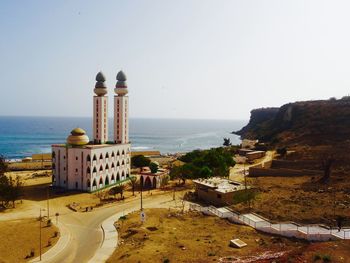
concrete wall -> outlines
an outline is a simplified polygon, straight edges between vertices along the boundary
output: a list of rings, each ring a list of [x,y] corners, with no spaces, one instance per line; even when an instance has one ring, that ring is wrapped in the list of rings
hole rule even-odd
[[[277,160],[273,160],[272,163],[271,167],[275,169],[278,168],[297,169],[320,170],[321,168],[321,163],[318,161],[307,160],[295,161],[287,160],[283,160],[275,159]]]
[[[321,171],[309,170],[303,170],[285,169],[283,168],[279,169],[259,168],[250,168],[249,171],[249,176],[252,177],[261,177],[266,176],[266,177],[270,176],[283,177],[307,176],[316,176],[321,174]]]

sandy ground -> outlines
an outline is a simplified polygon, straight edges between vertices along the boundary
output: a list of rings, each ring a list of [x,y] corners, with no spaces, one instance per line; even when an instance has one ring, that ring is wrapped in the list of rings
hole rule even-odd
[[[224,257],[237,257],[258,255],[268,251],[273,253],[278,252],[283,252],[287,255],[306,246],[306,243],[299,241],[295,241],[284,238],[268,236],[260,233],[249,227],[232,224],[225,220],[209,216],[205,216],[195,212],[189,212],[182,214],[175,210],[161,209],[145,209],[146,217],[146,222],[142,225],[139,213],[135,213],[128,215],[125,221],[118,220],[121,241],[122,243],[107,262],[163,262],[167,259],[171,262],[211,262],[218,261]],[[229,246],[229,241],[234,238],[238,238],[249,245],[242,249],[233,248]]]
[[[13,263],[22,262],[26,261],[25,257],[30,254],[30,250],[34,249],[35,257],[39,256],[40,232],[40,223],[36,217],[31,219],[3,221],[0,222],[0,256],[0,262],[4,262]],[[54,237],[55,231],[59,230],[54,226],[47,227],[46,222],[42,222],[41,232],[42,236],[41,242],[42,246],[42,253],[43,253],[52,247],[57,241],[59,237]],[[48,246],[48,241],[52,242],[50,246]]]

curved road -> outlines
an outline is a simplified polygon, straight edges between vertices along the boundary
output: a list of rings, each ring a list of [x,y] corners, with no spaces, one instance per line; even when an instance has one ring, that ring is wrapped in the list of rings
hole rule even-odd
[[[96,209],[92,212],[80,213],[81,212],[70,213],[60,216],[59,220],[61,225],[67,229],[71,235],[67,245],[58,253],[53,258],[47,259],[43,258],[42,262],[63,263],[88,262],[94,255],[96,251],[101,245],[103,238],[103,232],[101,228],[102,222],[113,215],[124,211],[127,212],[140,209],[140,199],[138,198],[127,202],[114,204],[108,207]],[[172,194],[164,194],[144,197],[144,208],[162,208],[175,207],[177,202],[172,200]],[[33,261],[37,262],[39,261],[35,260]]]

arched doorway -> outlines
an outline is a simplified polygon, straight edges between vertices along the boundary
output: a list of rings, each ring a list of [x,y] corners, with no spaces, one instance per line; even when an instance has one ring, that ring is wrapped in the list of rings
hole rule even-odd
[[[157,186],[157,184],[156,177],[153,177],[153,188],[156,188]]]
[[[108,176],[106,176],[105,181],[105,186],[109,185],[109,180]]]
[[[151,189],[152,187],[152,183],[150,177],[148,176],[145,181],[145,188],[147,189]]]
[[[119,172],[117,172],[117,176],[116,180],[119,181],[120,181],[120,177]]]

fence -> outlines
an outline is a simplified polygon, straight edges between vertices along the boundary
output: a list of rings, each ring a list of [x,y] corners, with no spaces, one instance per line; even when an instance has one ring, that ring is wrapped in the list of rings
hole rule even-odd
[[[248,225],[258,230],[266,233],[275,234],[288,237],[293,237],[302,239],[306,239],[312,241],[325,241],[331,239],[350,239],[350,229],[336,229],[328,228],[323,225],[300,225],[296,223],[292,222],[287,222],[273,223],[266,219],[256,214],[245,214],[241,215],[236,213],[232,211],[228,208],[217,208],[213,206],[204,207],[197,204],[191,203],[190,206],[190,210],[194,210],[202,212],[205,214],[215,215],[221,218],[226,218],[230,221],[234,223],[243,224]]]

